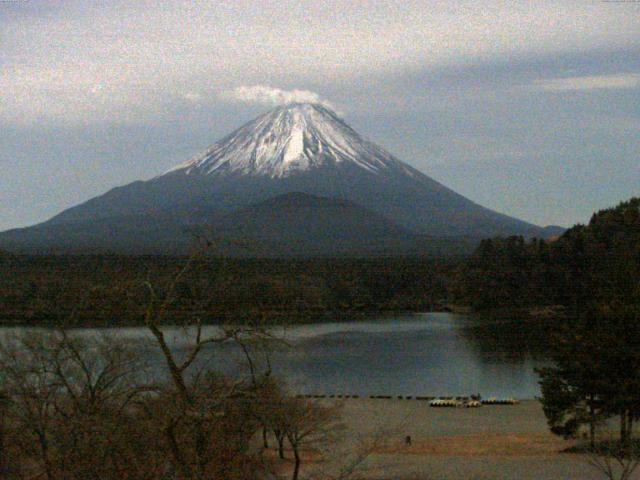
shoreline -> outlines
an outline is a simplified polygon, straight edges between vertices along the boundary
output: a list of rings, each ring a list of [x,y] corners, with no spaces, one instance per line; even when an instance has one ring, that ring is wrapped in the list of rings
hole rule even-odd
[[[575,440],[566,440],[552,434],[549,430],[541,406],[537,400],[525,399],[516,405],[497,408],[486,406],[478,408],[431,408],[424,402],[393,399],[375,399],[361,398],[342,401],[342,421],[346,428],[338,451],[347,451],[357,443],[357,439],[366,438],[375,445],[365,463],[361,478],[375,480],[414,480],[420,478],[447,480],[466,478],[502,480],[598,480],[599,474],[580,454],[562,453],[565,449],[575,444]]]
[[[317,324],[361,322],[374,321],[379,320],[383,321],[395,316],[415,316],[430,313],[456,313],[446,308],[429,310],[412,310],[408,309],[332,312],[304,315],[304,317],[298,317],[299,313],[286,311],[266,312],[273,317],[268,317],[264,325],[273,327],[284,326],[297,326]],[[53,329],[65,324],[55,320],[6,321],[0,317],[0,328],[44,328]],[[100,322],[95,324],[83,323],[67,326],[68,329],[101,329],[136,328],[145,328],[144,322],[125,322],[108,323]],[[222,319],[218,321],[203,321],[201,326],[220,326],[236,324],[242,324],[242,322],[233,322]],[[224,314],[219,316],[231,319],[247,319],[246,314]],[[181,323],[162,323],[161,326],[167,328],[184,328]],[[283,319],[291,319],[284,323]]]
[[[425,401],[429,402],[435,400],[450,400],[463,402],[479,398],[482,405],[493,406],[513,406],[524,401],[538,401],[536,397],[530,398],[515,398],[511,396],[497,398],[496,396],[492,395],[485,397],[478,394],[468,395],[439,395],[435,396],[429,395],[409,395],[369,394],[305,394],[299,393],[294,395],[298,398],[302,398],[318,400],[386,400],[409,401]],[[507,400],[512,401],[509,403],[502,400]]]

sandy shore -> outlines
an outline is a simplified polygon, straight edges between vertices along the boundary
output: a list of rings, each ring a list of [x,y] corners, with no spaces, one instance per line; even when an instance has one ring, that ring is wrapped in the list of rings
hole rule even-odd
[[[350,399],[343,402],[343,415],[344,429],[341,442],[334,447],[345,455],[363,440],[377,439],[377,444],[364,464],[364,477],[370,479],[424,480],[431,479],[515,479],[521,480],[568,479],[596,479],[603,478],[582,456],[559,452],[573,444],[549,433],[540,404],[536,401],[528,400],[514,406],[485,406],[475,409],[429,407],[428,402],[412,400]],[[405,443],[406,436],[411,436],[411,446]]]

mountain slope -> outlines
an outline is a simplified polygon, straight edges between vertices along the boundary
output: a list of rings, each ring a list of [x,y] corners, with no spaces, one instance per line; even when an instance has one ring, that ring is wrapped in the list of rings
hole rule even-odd
[[[212,211],[200,210],[200,217],[207,219],[199,224],[185,224],[166,216],[141,216],[121,217],[69,224],[45,224],[27,229],[17,229],[0,235],[0,244],[14,251],[52,253],[104,252],[146,254],[185,254],[194,246],[196,236],[218,241],[213,252],[234,256],[288,257],[311,256],[374,256],[392,253],[406,255],[438,255],[471,253],[478,239],[453,239],[418,235],[393,223],[386,218],[350,202],[300,193],[289,193],[222,215]]]
[[[470,252],[477,242],[472,239],[430,237],[416,234],[395,224],[384,217],[350,202],[300,193],[288,193],[232,213],[213,223],[211,231],[222,232],[220,237],[230,239],[247,239],[247,251],[262,255],[276,252],[280,256],[331,255],[384,255],[390,253],[424,255],[460,254]]]
[[[20,232],[21,242],[42,244],[48,241],[43,232],[52,232],[51,227],[74,229],[97,222],[114,226],[107,237],[118,244],[118,222],[130,226],[133,219],[142,224],[165,224],[167,233],[176,234],[175,229],[187,226],[211,224],[213,218],[218,219],[244,208],[287,193],[300,192],[315,196],[347,201],[385,218],[405,230],[421,235],[448,237],[463,236],[476,238],[503,235],[545,236],[546,232],[539,227],[487,209],[458,194],[399,160],[383,149],[362,137],[330,110],[315,104],[290,104],[265,113],[224,138],[193,159],[147,181],[139,181],[117,188],[61,213],[43,224]],[[0,245],[8,238],[17,239],[15,233],[0,234]]]

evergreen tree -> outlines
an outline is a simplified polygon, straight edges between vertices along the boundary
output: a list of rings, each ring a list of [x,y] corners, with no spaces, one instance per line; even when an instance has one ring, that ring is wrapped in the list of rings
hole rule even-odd
[[[566,326],[555,336],[552,346],[552,356],[555,366],[538,370],[541,378],[542,402],[544,411],[553,432],[567,436],[575,435],[580,424],[590,425],[590,438],[593,446],[596,424],[603,419],[616,414],[620,420],[620,442],[624,449],[630,444],[633,421],[640,416],[640,336],[640,309],[620,306],[615,311],[609,307],[591,310],[575,320],[567,322]]]

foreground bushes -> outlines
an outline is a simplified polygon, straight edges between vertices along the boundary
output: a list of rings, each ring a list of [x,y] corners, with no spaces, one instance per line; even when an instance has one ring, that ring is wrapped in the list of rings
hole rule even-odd
[[[7,337],[2,339],[0,347],[0,386],[3,393],[0,404],[0,466],[5,478],[14,479],[80,480],[233,479],[246,480],[270,477],[273,467],[259,438],[262,429],[277,430],[282,439],[290,438],[297,458],[298,448],[308,436],[319,437],[322,427],[332,420],[322,408],[288,396],[270,378],[269,372],[256,372],[244,379],[234,380],[218,376],[208,369],[189,370],[207,341],[198,332],[193,343],[180,358],[171,350],[162,354],[167,366],[165,373],[151,377],[144,356],[139,353],[149,346],[112,337],[81,338],[62,331]],[[225,335],[214,340],[223,340],[233,335]]]

